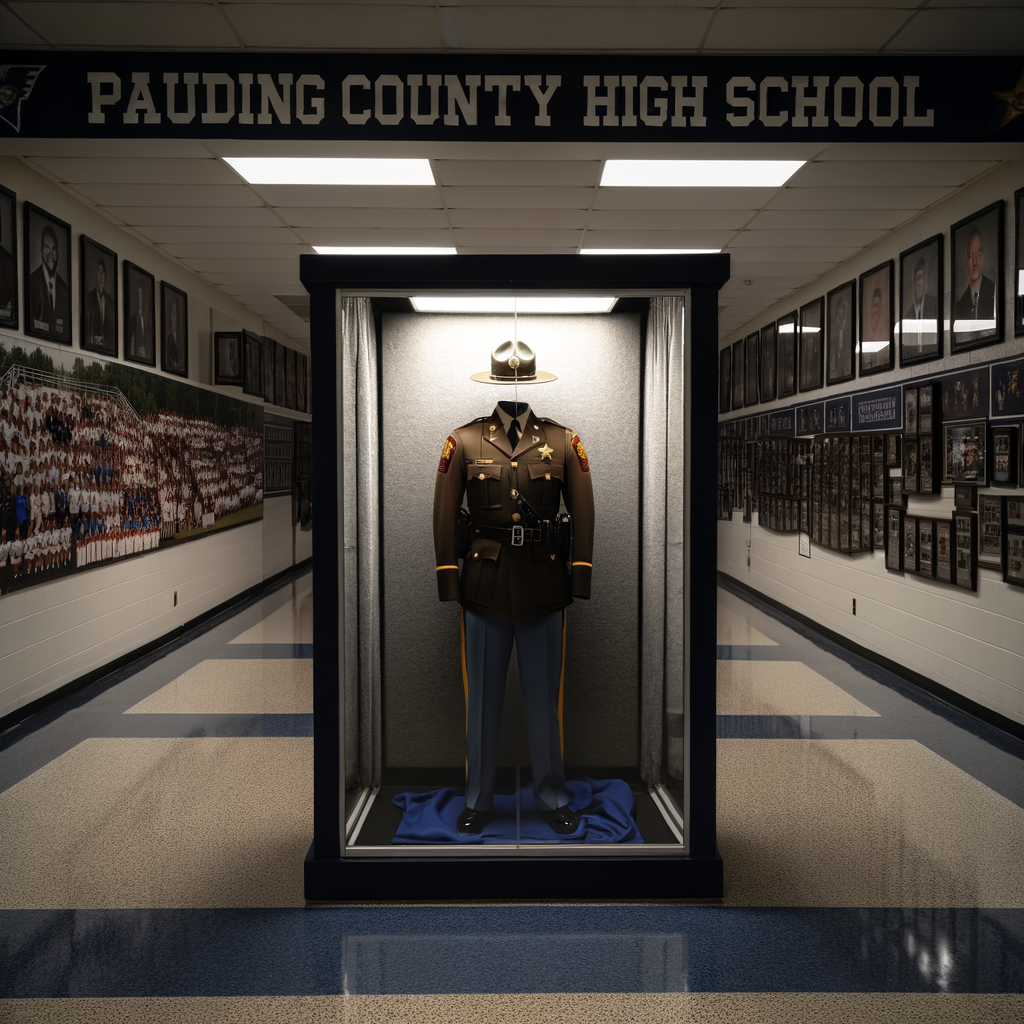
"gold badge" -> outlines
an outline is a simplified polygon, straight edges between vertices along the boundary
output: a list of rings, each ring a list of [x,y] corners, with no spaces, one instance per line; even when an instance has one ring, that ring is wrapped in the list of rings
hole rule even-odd
[[[546,444],[539,449],[541,460],[549,462],[552,461],[553,448],[552,448]]]

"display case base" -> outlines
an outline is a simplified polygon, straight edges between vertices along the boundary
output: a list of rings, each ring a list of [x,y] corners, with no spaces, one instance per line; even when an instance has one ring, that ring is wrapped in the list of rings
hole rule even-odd
[[[311,845],[304,864],[304,892],[306,900],[356,901],[379,900],[412,900],[435,901],[502,899],[640,899],[717,898],[723,896],[723,863],[720,855],[647,857],[589,855],[527,858],[402,858],[396,857],[315,859]]]

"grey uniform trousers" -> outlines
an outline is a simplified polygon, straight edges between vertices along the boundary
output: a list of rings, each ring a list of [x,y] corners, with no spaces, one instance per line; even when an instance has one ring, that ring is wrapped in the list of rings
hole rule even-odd
[[[466,806],[477,811],[491,811],[495,780],[506,676],[514,640],[517,652],[535,795],[539,808],[549,810],[569,804],[561,752],[558,707],[562,660],[563,610],[531,618],[507,619],[486,617],[465,608],[464,615],[468,688],[467,713],[467,759]]]

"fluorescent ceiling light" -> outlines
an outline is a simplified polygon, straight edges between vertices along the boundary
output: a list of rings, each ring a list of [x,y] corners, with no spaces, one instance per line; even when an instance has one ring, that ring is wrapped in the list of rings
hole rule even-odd
[[[320,255],[456,255],[456,247],[420,247],[380,246],[313,246],[314,250]]]
[[[600,184],[605,187],[613,186],[624,187],[782,187],[807,161],[761,160],[607,160]]]
[[[353,185],[382,185],[435,186],[428,159],[315,158],[269,157],[225,157],[225,161],[248,182],[254,184]]]
[[[618,249],[612,248],[581,248],[580,255],[665,255],[688,254],[714,254],[722,251],[719,249],[645,249],[637,248],[633,249],[623,248]]]
[[[415,310],[421,312],[447,312],[521,314],[602,313],[610,312],[616,301],[616,296],[553,296],[535,297],[489,296],[432,296],[412,296],[410,300]]]

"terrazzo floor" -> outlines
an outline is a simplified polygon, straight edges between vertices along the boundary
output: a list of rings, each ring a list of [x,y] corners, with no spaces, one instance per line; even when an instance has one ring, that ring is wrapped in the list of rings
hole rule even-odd
[[[718,590],[718,838],[725,865],[725,898],[719,902],[307,905],[302,896],[302,865],[312,830],[312,591],[308,572],[147,664],[40,713],[0,737],[0,1022],[406,1022],[521,1021],[954,1022],[1021,1022],[1024,1011],[1024,743],[940,704],[754,600]]]

